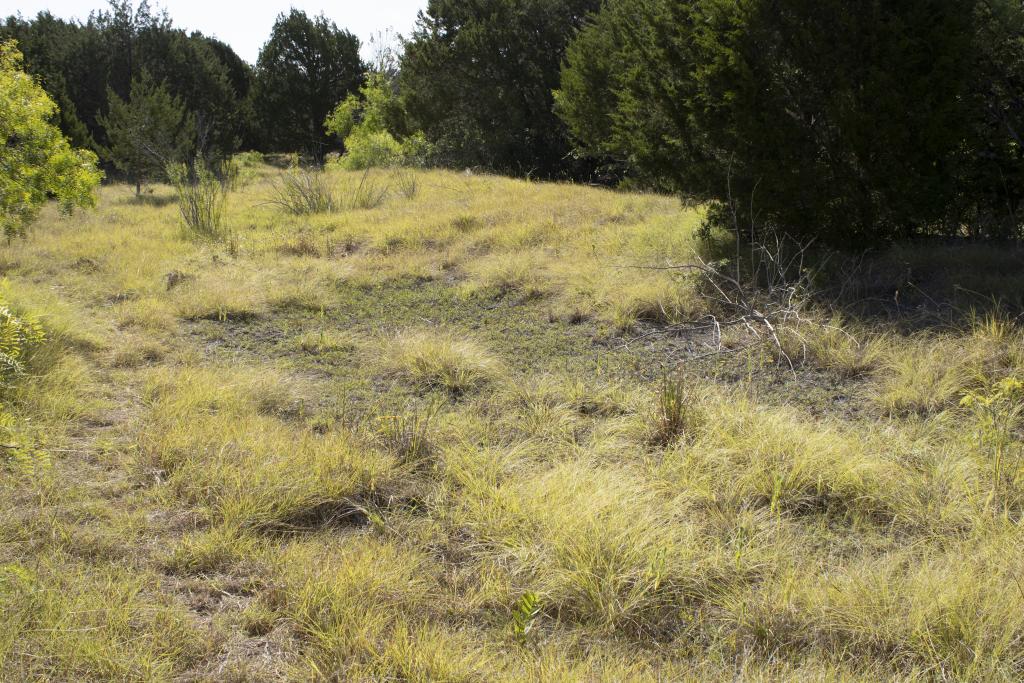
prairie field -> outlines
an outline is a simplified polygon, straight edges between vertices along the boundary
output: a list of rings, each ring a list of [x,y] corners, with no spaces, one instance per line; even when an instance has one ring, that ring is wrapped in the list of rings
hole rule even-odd
[[[1024,257],[1017,248],[931,244],[870,254],[844,282],[842,299],[869,303],[842,311],[811,295],[800,301],[798,322],[772,336],[741,325],[723,329],[720,349],[700,326],[716,305],[701,271],[676,267],[724,258],[731,248],[723,236],[700,236],[705,212],[666,196],[439,171],[327,172],[333,203],[314,213],[292,213],[279,203],[282,171],[253,165],[228,196],[222,238],[202,241],[185,233],[172,187],[104,186],[96,209],[66,217],[49,207],[27,236],[0,247],[1,302],[44,333],[24,353],[25,372],[2,388],[0,478],[0,681],[1016,681],[1024,677],[1024,470],[1021,427],[1024,336],[1017,317],[1024,302]]]

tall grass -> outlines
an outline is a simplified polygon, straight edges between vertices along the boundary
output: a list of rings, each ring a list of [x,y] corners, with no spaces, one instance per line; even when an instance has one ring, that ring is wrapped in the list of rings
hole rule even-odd
[[[327,174],[321,169],[302,169],[297,167],[289,170],[277,177],[272,183],[272,197],[267,203],[280,208],[293,215],[297,216],[337,211],[340,205]]]
[[[168,174],[177,193],[180,215],[187,232],[192,236],[215,241],[224,239],[227,233],[223,228],[223,220],[227,197],[227,188],[216,176],[206,163],[197,159],[191,167],[181,164],[169,166]]]

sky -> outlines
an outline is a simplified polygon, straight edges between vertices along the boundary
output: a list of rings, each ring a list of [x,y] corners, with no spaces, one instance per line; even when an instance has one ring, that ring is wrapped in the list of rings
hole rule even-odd
[[[198,30],[230,44],[241,57],[251,63],[255,63],[261,46],[268,38],[276,16],[292,7],[301,9],[312,15],[323,13],[341,28],[347,29],[362,39],[364,58],[371,56],[366,43],[381,30],[390,29],[402,35],[411,33],[418,11],[426,7],[426,0],[338,0],[327,4],[297,0],[251,0],[244,2],[228,2],[220,0],[150,0],[151,9],[166,8],[177,27],[191,31]],[[106,0],[0,0],[0,18],[19,13],[29,18],[46,9],[57,17],[85,19],[93,9],[107,8]]]

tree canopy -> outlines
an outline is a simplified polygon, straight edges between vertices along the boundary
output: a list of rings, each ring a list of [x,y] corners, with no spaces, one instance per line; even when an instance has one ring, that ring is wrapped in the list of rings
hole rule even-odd
[[[292,9],[289,13],[279,15],[268,41],[261,50],[257,64],[253,93],[265,151],[303,151],[321,159],[329,143],[323,123],[337,104],[358,90],[364,79],[365,67],[359,55],[360,41],[353,34],[341,29],[321,15],[312,19],[300,10]]]
[[[220,158],[234,152],[243,140],[251,139],[250,107],[247,100],[252,70],[224,44],[198,33],[187,33],[175,27],[166,12],[153,12],[144,0],[137,5],[127,0],[112,1],[106,10],[93,12],[85,22],[64,21],[44,12],[31,19],[8,17],[0,29],[0,37],[16,39],[25,57],[25,70],[36,77],[60,108],[59,126],[75,144],[102,153],[113,148],[104,124],[112,102],[110,91],[122,101],[129,101],[133,84],[145,75],[153,81],[164,84],[171,96],[179,98],[204,135],[204,154]],[[109,159],[109,170],[115,170],[114,159]]]
[[[1024,194],[1024,158],[1021,146],[1021,4],[1013,1],[909,0],[893,4],[867,0],[611,0],[570,46],[557,96],[558,110],[588,154],[612,156],[650,183],[675,190],[692,199],[714,202],[745,231],[770,228],[845,245],[921,234],[1019,235],[1018,211]]]
[[[568,41],[587,16],[600,7],[600,0],[430,0],[406,49],[401,64],[400,89],[413,126],[422,130],[436,147],[442,161],[452,165],[479,166],[520,174],[535,173],[546,177],[577,174],[582,170],[569,155],[571,150],[566,127],[554,114],[552,92],[559,84],[559,67]]]
[[[108,91],[110,101],[108,114],[100,120],[106,130],[110,147],[104,152],[136,185],[137,193],[143,182],[166,178],[168,166],[188,160],[196,151],[195,117],[187,112],[181,99],[171,95],[164,85],[156,82],[144,72],[132,82],[129,99],[123,101],[112,89]]]

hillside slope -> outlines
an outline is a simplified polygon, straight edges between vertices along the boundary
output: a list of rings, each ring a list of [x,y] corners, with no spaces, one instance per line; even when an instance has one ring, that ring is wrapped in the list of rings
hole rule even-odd
[[[637,268],[694,262],[701,215],[670,198],[443,172],[329,176],[343,199],[372,195],[371,207],[295,217],[268,203],[278,171],[260,167],[229,198],[227,243],[207,245],[183,237],[172,190],[159,186],[139,200],[124,186],[105,187],[96,212],[63,218],[48,213],[27,240],[3,247],[4,301],[21,314],[38,317],[48,337],[29,354],[27,374],[3,392],[12,421],[0,475],[0,658],[2,680],[346,681],[643,680],[1019,680],[1024,673],[1021,512],[1024,508],[1018,389],[1005,378],[1024,377],[1024,338],[1014,322],[995,314],[909,332],[878,320],[804,327],[788,363],[773,343],[747,345],[736,330],[713,355],[702,336],[667,331],[708,313],[698,280],[684,270]],[[1020,269],[983,274],[1011,292]]]

